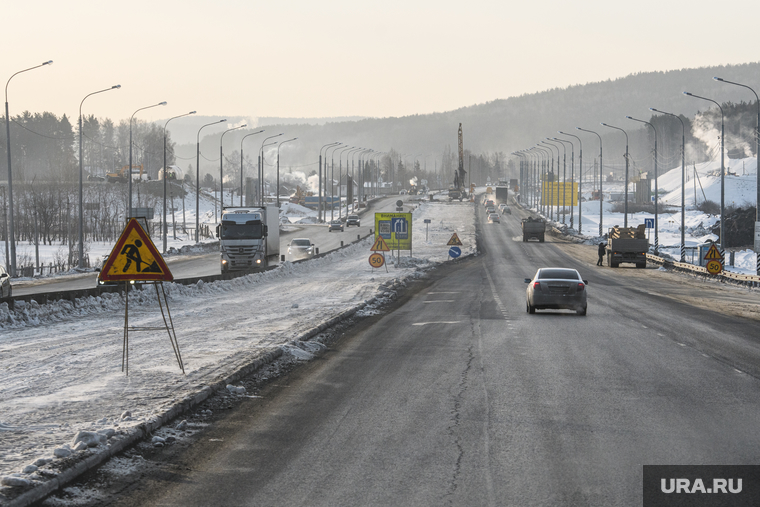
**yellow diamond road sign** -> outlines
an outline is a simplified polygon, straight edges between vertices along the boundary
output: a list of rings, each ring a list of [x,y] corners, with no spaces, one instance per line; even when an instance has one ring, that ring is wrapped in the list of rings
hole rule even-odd
[[[378,236],[370,250],[373,251],[384,251],[382,252],[390,251],[390,249],[387,244],[381,236]]]
[[[458,236],[455,232],[452,236],[447,244],[447,246],[462,246],[462,242],[460,240]]]
[[[103,267],[98,278],[103,281],[173,281],[173,276],[157,249],[136,219],[132,218],[128,223]]]

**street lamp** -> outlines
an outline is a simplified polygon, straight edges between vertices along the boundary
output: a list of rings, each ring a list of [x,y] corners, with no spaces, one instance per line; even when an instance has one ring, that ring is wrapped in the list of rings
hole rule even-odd
[[[681,193],[681,233],[680,256],[680,262],[685,262],[685,125],[682,119],[678,116],[672,113],[665,112],[654,108],[649,108],[651,111],[675,117],[682,124],[682,170]]]
[[[551,150],[552,156],[552,179],[550,187],[550,193],[549,202],[550,206],[549,210],[550,220],[554,220],[554,193],[555,183],[558,179],[559,167],[559,147],[548,141],[544,140],[540,143],[557,150],[557,168],[556,173],[553,172],[554,166],[553,154],[553,150]],[[557,210],[557,218],[559,218],[559,210]],[[557,200],[557,209],[558,207],[558,198]]]
[[[352,180],[353,178],[353,155],[360,151],[364,149],[360,147],[351,149],[347,153],[346,176],[346,186],[347,190],[346,194],[347,202],[347,215],[348,213],[348,197],[349,191],[348,193],[349,185],[348,181],[349,177],[348,175],[349,167],[349,155],[351,156],[351,160]],[[339,197],[341,196],[342,188],[340,182],[340,176],[339,178]],[[340,212],[342,211],[342,207],[339,211],[339,218],[341,217]]]
[[[753,92],[756,98],[757,114],[757,119],[755,136],[756,144],[756,170],[757,174],[756,193],[756,215],[755,230],[760,231],[760,100],[757,93],[750,87],[746,85],[726,80],[715,76],[714,80],[746,88]],[[760,276],[760,241],[756,231],[754,248],[757,256],[756,263],[756,274]]]
[[[658,189],[658,170],[657,147],[657,131],[653,124],[649,122],[631,117],[632,116],[626,116],[627,119],[648,125],[653,129],[654,135],[654,161],[655,183],[655,195],[654,199],[655,209],[655,220],[654,224],[655,232],[655,247],[654,251],[655,255],[659,255],[658,217],[658,202],[659,198]],[[626,205],[627,203],[627,180],[626,182]],[[629,165],[626,159],[626,167]]]
[[[203,125],[199,129],[197,135],[196,169],[196,222],[195,233],[196,245],[199,241],[199,204],[200,186],[199,169],[200,147],[199,141],[200,137],[200,133],[202,129],[208,126],[217,124],[222,123],[227,121],[226,118],[218,121]]]
[[[548,207],[550,204],[549,199],[546,194],[548,193],[548,188],[545,188],[548,177],[550,160],[553,168],[553,151],[546,147],[535,146],[531,149],[539,150],[536,156],[536,167],[535,176],[537,180],[537,184],[540,188],[540,193],[536,195],[537,201],[536,207],[539,208],[539,203],[542,210],[542,214],[546,217],[549,213],[550,209]]]
[[[562,191],[562,223],[565,224],[566,214],[566,194],[565,187],[567,183],[566,170],[566,147],[564,143],[569,141],[562,141],[555,137],[553,138],[546,138],[554,141],[562,143],[563,151],[563,167],[562,178],[563,182]],[[559,193],[557,199],[559,206]],[[558,192],[559,190],[559,184],[558,187]]]
[[[332,222],[335,217],[334,213],[335,203],[335,152],[339,150],[338,157],[338,193],[340,193],[340,174],[341,170],[340,165],[340,161],[344,151],[352,149],[354,146],[345,146],[333,151],[333,153],[330,164],[330,221]],[[338,214],[342,211],[340,208],[340,194],[338,197]]]
[[[342,155],[344,151],[348,150],[352,150],[356,147],[345,147],[339,151],[339,169],[338,182],[339,198],[338,202],[339,206],[339,220],[342,216],[342,211],[341,190],[340,184],[342,169]],[[331,220],[333,219],[333,215],[331,211]],[[334,157],[335,152],[333,152]],[[334,160],[333,163],[334,166]],[[333,190],[334,193],[334,187]],[[331,194],[332,197],[332,191]]]
[[[121,85],[115,85],[108,88],[93,92],[85,96],[80,103],[78,124],[79,130],[79,230],[78,239],[79,243],[78,256],[78,268],[84,268],[84,249],[83,245],[84,241],[83,198],[83,131],[82,108],[83,103],[86,98],[92,95],[116,89],[120,89]]]
[[[624,181],[625,179],[624,192],[624,227],[628,227],[628,188],[629,166],[629,145],[628,134],[624,129],[614,126],[602,122],[601,125],[610,128],[623,132],[626,138],[626,151],[624,156],[625,158],[625,174]],[[655,201],[657,197],[655,194]],[[655,142],[656,144],[656,137]]]
[[[167,187],[167,160],[166,156],[167,146],[167,127],[169,122],[174,119],[194,114],[197,112],[192,110],[191,112],[176,116],[168,119],[165,123],[163,141],[163,216],[163,253],[165,254],[167,250],[167,239],[168,229],[166,221],[167,219],[166,209]]]
[[[277,191],[277,204],[278,210],[280,207],[280,180],[279,173],[280,175],[279,164],[280,159],[279,154],[280,147],[285,143],[297,140],[297,138],[293,138],[285,141],[280,142],[277,148]]]
[[[130,118],[129,129],[129,167],[127,172],[128,174],[128,184],[129,204],[128,209],[129,213],[127,218],[131,218],[133,213],[132,202],[132,125],[133,119],[136,113],[143,110],[159,106],[164,106],[168,103],[164,101],[150,106],[148,106],[138,109],[134,112]]]
[[[318,221],[321,222],[323,221],[323,208],[322,204],[323,194],[323,177],[322,150],[329,147],[342,144],[338,142],[334,142],[323,145],[320,149],[319,160],[318,195]],[[326,156],[325,158],[325,173],[326,171]]]
[[[263,149],[267,140],[275,138],[284,134],[282,133],[265,138],[262,142],[259,154],[259,175],[260,197],[260,206],[264,208],[264,167],[265,163],[264,158]],[[272,142],[274,143],[269,144],[276,144],[276,142]]]
[[[603,156],[602,145],[602,140],[600,135],[596,132],[578,127],[576,127],[577,130],[586,132],[594,134],[599,138],[600,148],[600,190],[599,188],[600,205],[599,235],[601,238],[603,235],[603,188],[602,183],[603,163],[602,154]]]
[[[561,139],[558,137],[552,137],[552,139],[562,144],[562,148],[565,149],[565,143],[570,144],[570,228],[573,229],[573,166],[575,163],[575,149],[572,142]],[[566,181],[562,188],[562,222],[564,225],[567,206],[565,203],[567,196],[567,176],[566,167],[567,151],[565,151],[564,157],[562,160],[562,179]]]
[[[10,277],[16,277],[16,256],[14,226],[14,216],[12,182],[11,147],[9,120],[8,86],[12,78],[21,73],[26,72],[46,65],[50,65],[54,62],[50,60],[39,65],[16,72],[8,79],[5,89],[5,112],[6,134],[6,147],[8,167],[8,193],[9,217],[9,231],[8,236],[10,239]],[[6,255],[6,262],[8,261]]]
[[[582,232],[582,207],[581,203],[582,189],[583,172],[582,157],[582,141],[578,136],[560,131],[558,133],[577,139],[579,142],[579,184],[577,196],[578,196],[578,207],[579,219],[578,234],[580,235]],[[573,178],[573,170],[574,162],[571,166],[571,185]],[[573,215],[571,209],[571,229],[573,225]]]
[[[224,199],[223,198],[223,162],[224,158],[223,153],[223,138],[225,134],[231,131],[247,127],[247,124],[243,124],[243,125],[225,130],[222,134],[220,138],[220,211],[220,218],[222,212]]]
[[[719,103],[711,99],[695,95],[689,92],[683,92],[685,95],[711,102],[717,105],[721,113],[721,133],[720,137],[721,163],[721,196],[720,211],[721,215],[720,222],[720,247],[721,261],[725,266],[725,238],[724,234],[725,230],[725,181],[724,158],[724,148],[725,144],[724,135],[724,113],[722,108]]]
[[[240,206],[243,207],[243,164],[244,160],[243,151],[243,142],[247,137],[258,134],[264,132],[263,128],[262,130],[252,133],[245,135],[241,140],[241,155],[240,186],[241,184],[240,191]]]

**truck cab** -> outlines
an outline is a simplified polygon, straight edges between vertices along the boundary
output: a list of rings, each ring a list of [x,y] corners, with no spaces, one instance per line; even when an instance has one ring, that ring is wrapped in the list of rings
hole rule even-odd
[[[217,227],[217,235],[220,241],[221,265],[222,273],[229,271],[265,268],[279,256],[279,209],[275,206],[268,206],[264,208],[226,208],[222,210],[221,222]]]

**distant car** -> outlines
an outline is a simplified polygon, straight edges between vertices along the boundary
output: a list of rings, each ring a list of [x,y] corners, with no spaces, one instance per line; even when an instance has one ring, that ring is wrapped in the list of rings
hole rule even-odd
[[[583,280],[577,270],[569,268],[540,268],[532,279],[524,279],[528,286],[526,293],[526,311],[530,314],[534,314],[537,309],[566,309],[575,310],[578,315],[585,316],[587,312],[587,290],[588,280]]]
[[[348,215],[347,219],[345,223],[345,227],[348,227],[352,225],[359,227],[360,225],[360,219],[358,215],[352,214],[353,215]]]
[[[501,203],[503,204],[499,204],[497,208],[498,208],[499,211],[502,211],[506,205],[506,204]]]
[[[340,220],[333,220],[330,224],[327,232],[331,232],[335,230],[338,231],[343,232],[344,230],[344,225],[342,221]]]
[[[502,214],[511,214],[511,209],[508,205],[507,207],[505,204],[502,210]]]
[[[494,207],[495,205],[494,201],[491,199],[487,199],[484,204],[484,205],[486,208],[490,207]]]
[[[12,293],[12,290],[10,278],[11,278],[3,266],[0,266],[0,297],[11,297]]]
[[[495,213],[496,213],[496,211],[495,207],[491,206],[486,208],[486,213],[490,215],[490,214]]]
[[[494,223],[500,223],[500,217],[497,212],[496,214],[495,212],[489,214],[488,217],[489,222]]]
[[[308,238],[296,238],[290,241],[288,248],[288,256],[293,260],[309,258],[313,257],[315,249],[314,246]]]

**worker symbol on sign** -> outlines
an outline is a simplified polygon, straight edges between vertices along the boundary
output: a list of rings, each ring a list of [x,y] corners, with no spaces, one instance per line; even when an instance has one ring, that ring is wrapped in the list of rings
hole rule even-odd
[[[121,251],[120,254],[125,256],[127,260],[122,270],[125,274],[129,269],[133,261],[135,264],[135,271],[139,273],[160,273],[162,272],[155,260],[151,265],[147,265],[145,269],[141,269],[141,264],[148,264],[143,261],[139,250],[143,245],[141,240],[137,239],[134,244],[126,244]]]

